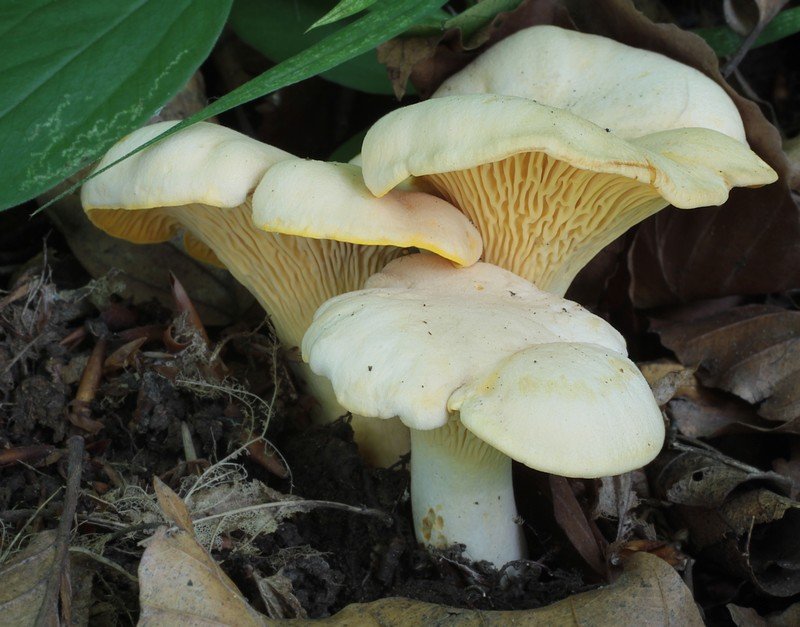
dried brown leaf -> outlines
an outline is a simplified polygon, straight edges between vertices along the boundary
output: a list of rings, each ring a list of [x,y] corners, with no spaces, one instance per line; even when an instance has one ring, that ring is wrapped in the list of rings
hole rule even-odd
[[[607,576],[607,570],[604,554],[605,542],[593,522],[589,520],[580,505],[569,482],[566,478],[550,474],[549,479],[553,502],[554,514],[556,521],[584,561],[597,573],[603,576]]]
[[[0,615],[4,624],[15,625],[35,625],[43,602],[51,573],[56,561],[56,531],[47,531],[36,534],[28,546],[0,566],[0,580],[3,584],[0,588]],[[54,604],[49,617],[51,624],[58,624],[57,609]]]
[[[265,577],[254,571],[252,576],[256,583],[260,598],[269,617],[275,619],[298,618],[306,618],[307,614],[299,600],[295,597],[291,580],[281,571],[269,577]]]
[[[156,532],[143,554],[139,567],[140,604],[141,610],[139,626],[175,627],[187,625],[204,625],[259,626],[267,624],[266,618],[254,610],[247,602],[235,585],[191,535],[183,531],[172,533],[162,529]]]
[[[664,345],[674,351],[683,364],[698,369],[697,376],[704,385],[725,390],[752,404],[760,404],[757,410],[759,415],[768,420],[784,423],[781,430],[797,432],[800,415],[800,312],[764,305],[745,305],[696,320],[684,321],[654,320],[651,328],[659,334]]]
[[[475,627],[503,627],[507,625],[617,625],[635,618],[636,624],[690,627],[701,627],[703,622],[689,590],[675,571],[664,561],[646,553],[636,553],[626,562],[623,574],[611,585],[573,596],[544,608],[524,611],[480,611],[444,606],[398,598],[380,600],[372,603],[351,605],[330,618],[312,623],[326,625],[356,625],[368,627],[400,627],[408,625]],[[310,621],[300,625],[313,625]]]
[[[727,394],[705,388],[697,382],[694,387],[682,389],[680,393],[667,404],[666,409],[667,415],[681,433],[692,438],[713,437],[734,433],[753,432],[796,432],[800,427],[800,423],[794,421],[776,425],[760,418],[752,406]]]
[[[659,495],[674,504],[673,514],[679,518],[678,524],[687,528],[692,545],[706,557],[735,576],[749,579],[761,592],[775,596],[786,597],[800,592],[800,504],[787,497],[791,489],[791,482],[779,475],[746,468],[741,464],[718,453],[686,452],[662,454],[656,462],[652,480]]]
[[[80,625],[87,624],[91,600],[91,587],[93,574],[79,557],[70,555],[60,576],[59,604],[54,597],[46,612],[41,611],[43,604],[48,602],[46,592],[53,569],[58,568],[56,543],[57,531],[51,530],[36,533],[25,548],[0,565],[0,623],[5,626],[50,625]]]
[[[660,454],[656,465],[657,471],[652,474],[655,489],[662,497],[675,504],[710,508],[721,507],[733,493],[750,487],[767,485],[770,489],[782,495],[788,494],[791,486],[787,479],[777,474],[747,467],[719,453],[710,454],[699,449],[678,454],[668,452]]]
[[[753,432],[785,432],[796,433],[800,428],[800,418],[777,425],[761,418],[753,406],[729,394],[705,387],[698,381],[693,367],[688,368],[676,362],[665,360],[640,364],[640,368],[651,387],[658,403],[679,432],[692,438],[713,437],[732,433]]]
[[[781,291],[800,282],[800,214],[787,185],[789,164],[782,150],[780,134],[766,119],[756,104],[737,94],[722,78],[715,54],[701,38],[674,25],[652,23],[626,0],[601,0],[589,3],[568,0],[566,4],[579,29],[609,37],[630,45],[654,51],[696,68],[720,84],[733,99],[744,121],[748,141],[753,149],[780,174],[780,181],[764,188],[734,190],[729,201],[721,207],[687,211],[667,209],[645,223],[638,230],[629,258],[634,304],[641,308],[730,294],[748,294]]]
[[[379,46],[377,52],[378,62],[386,65],[388,76],[391,82],[395,96],[399,101],[405,94],[406,86],[413,69],[418,63],[431,57],[442,39],[440,35],[425,37],[397,37]]]
[[[640,370],[650,386],[658,406],[663,407],[669,401],[675,397],[680,391],[693,386],[695,381],[693,369],[687,368],[676,362],[668,360],[661,360],[637,364]]]
[[[439,36],[395,39],[384,44],[381,62],[386,63],[395,87],[395,93],[404,92],[406,83],[401,77],[409,77],[417,92],[423,97],[428,97],[446,78],[464,67],[484,49],[523,28],[538,24],[556,24],[567,27],[570,23],[566,11],[558,0],[526,0],[512,11],[499,13],[464,42],[460,29],[451,29]],[[412,43],[415,39],[420,43]]]
[[[728,604],[727,607],[731,615],[733,621],[737,627],[796,627],[800,622],[800,603],[795,603],[783,611],[763,617],[758,614],[754,609]]]
[[[181,529],[194,537],[194,529],[190,513],[184,501],[168,486],[155,475],[153,479],[154,490],[159,506],[167,518],[173,522]]]

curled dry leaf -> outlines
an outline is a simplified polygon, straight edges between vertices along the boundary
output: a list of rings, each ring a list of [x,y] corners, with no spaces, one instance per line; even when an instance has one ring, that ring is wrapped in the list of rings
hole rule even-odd
[[[138,571],[139,579],[141,612],[139,626],[175,627],[190,624],[202,625],[209,624],[246,626],[261,626],[267,624],[266,618],[254,610],[247,602],[235,585],[194,538],[184,531],[170,533],[161,528],[154,535],[143,554]]]
[[[53,624],[88,625],[92,600],[91,595],[93,571],[79,555],[69,555],[69,585],[62,585],[60,591],[61,613],[62,622],[58,621],[57,604],[53,604],[46,615],[40,615],[42,605],[45,601],[45,593],[56,559],[56,530],[38,532],[25,548],[0,565],[0,581],[4,582],[0,589],[0,624],[12,626],[38,625],[37,617],[46,624],[48,620]]]
[[[291,580],[280,571],[274,575],[265,577],[254,571],[252,577],[256,583],[260,599],[269,617],[275,619],[298,618],[306,618],[307,614],[299,600],[295,597]]]
[[[751,608],[737,606],[733,604],[728,604],[726,608],[730,611],[731,618],[737,627],[792,627],[800,624],[800,603],[795,603],[783,611],[771,614],[763,617]]]
[[[0,589],[0,615],[4,624],[13,625],[34,625],[43,602],[51,573],[56,561],[55,530],[37,533],[27,547],[0,566],[0,581],[4,582]],[[58,621],[55,604],[49,617],[56,625]]]
[[[328,619],[314,622],[323,625],[380,625],[384,627],[399,627],[407,625],[457,625],[461,627],[499,627],[512,624],[551,625],[617,625],[626,617],[635,617],[636,624],[699,627],[703,622],[689,590],[675,571],[661,559],[646,553],[637,553],[630,557],[621,576],[611,585],[573,596],[552,605],[534,610],[518,611],[480,611],[456,608],[398,598],[385,599],[371,603],[351,605]]]
[[[696,376],[694,368],[688,368],[677,362],[671,361],[640,363],[640,368],[650,384],[659,405],[679,432],[692,438],[716,437],[732,433],[753,432],[794,432],[797,426],[796,421],[778,424],[762,419],[752,405],[729,394],[703,386]]]
[[[735,576],[749,579],[759,591],[773,596],[786,597],[800,592],[800,503],[788,498],[792,483],[781,475],[745,468],[734,460],[727,460],[719,453],[710,454],[699,452],[664,453],[655,461],[651,478],[658,495],[674,504],[672,512],[679,520],[678,524],[687,527],[694,549]]]
[[[555,519],[569,540],[586,563],[598,574],[605,577],[608,573],[605,557],[605,550],[607,543],[592,520],[588,518],[581,507],[569,482],[566,478],[554,475],[549,475],[549,480],[552,496]]]
[[[652,23],[625,0],[602,0],[590,3],[568,2],[571,14],[580,29],[610,37],[624,43],[654,51],[696,68],[723,86],[739,109],[751,148],[779,173],[780,181],[761,189],[735,189],[724,206],[693,211],[665,210],[639,227],[629,258],[634,305],[648,307],[730,294],[748,294],[781,291],[800,282],[800,213],[787,185],[789,164],[782,150],[780,134],[766,119],[756,104],[737,94],[722,78],[715,54],[701,38],[674,25]]]
[[[159,506],[169,520],[176,524],[179,528],[194,537],[194,530],[190,513],[186,505],[182,499],[158,477],[154,475],[153,482],[154,489]]]
[[[721,389],[757,406],[757,414],[768,421],[765,425],[753,424],[754,429],[800,433],[800,312],[764,305],[745,305],[695,320],[685,321],[653,320],[652,329],[658,333],[663,344],[674,352],[684,365],[697,369],[697,376],[705,386]]]

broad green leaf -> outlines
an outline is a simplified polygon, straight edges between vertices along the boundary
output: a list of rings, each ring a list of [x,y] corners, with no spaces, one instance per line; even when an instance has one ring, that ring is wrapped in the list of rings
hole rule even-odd
[[[341,20],[354,15],[375,4],[378,0],[340,0],[336,6],[310,26],[308,30],[321,26],[334,23]]]
[[[222,97],[199,112],[187,118],[152,140],[144,144],[121,159],[107,166],[104,171],[131,155],[195,123],[225,112],[235,107],[326,71],[371,49],[402,32],[415,22],[443,5],[446,0],[398,0],[381,4],[375,10],[346,26],[299,54],[281,63]],[[83,183],[84,179],[49,202],[51,204]]]
[[[240,38],[273,61],[280,62],[300,53],[336,31],[338,26],[327,25],[308,31],[309,27],[329,11],[333,3],[331,0],[235,0],[231,14],[230,24]],[[377,53],[371,49],[327,71],[321,76],[335,83],[360,91],[377,94],[393,94],[385,66],[377,62]],[[380,4],[394,4],[387,1]]]
[[[0,55],[0,168],[0,210],[24,201],[44,191],[95,158],[122,135],[138,127],[183,86],[207,55],[221,30],[231,6],[230,0],[25,0],[1,0],[0,5],[0,32],[3,51]]]
[[[781,12],[767,25],[756,40],[753,48],[763,46],[796,34],[800,31],[800,7],[794,7]],[[724,27],[700,28],[692,30],[704,39],[720,57],[729,56],[736,52],[745,39],[726,26]]]

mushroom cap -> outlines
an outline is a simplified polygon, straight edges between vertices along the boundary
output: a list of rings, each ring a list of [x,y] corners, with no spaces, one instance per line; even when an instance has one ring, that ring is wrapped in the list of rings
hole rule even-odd
[[[609,38],[544,25],[524,29],[502,40],[442,84],[433,97],[468,94],[491,93],[522,97],[568,111],[612,132],[619,137],[632,138],[665,130],[695,127],[712,129],[745,143],[744,127],[735,104],[718,84],[697,70],[657,53],[625,45]]]
[[[199,122],[130,157],[116,166],[88,181],[82,188],[82,203],[89,209],[125,207],[129,209],[145,209],[162,206],[176,206],[196,203],[229,208],[242,204],[269,167],[281,160],[294,158],[291,154],[248,137],[227,127],[209,123]],[[97,169],[105,167],[174,126],[177,122],[169,121],[147,126],[130,134],[114,145],[98,164]]]
[[[664,439],[663,419],[647,383],[635,364],[622,354],[596,344],[559,342],[538,345],[511,355],[489,373],[457,390],[449,399],[448,409],[459,412],[462,423],[479,438],[514,459],[542,471],[570,477],[597,477],[614,475],[645,465],[659,453]]]
[[[271,167],[263,177],[253,195],[253,222],[259,229],[318,239],[328,239],[367,245],[389,245],[401,247],[416,247],[433,252],[460,265],[470,265],[477,261],[482,251],[482,241],[476,228],[458,208],[435,196],[417,191],[394,190],[380,199],[373,196],[364,185],[360,167],[353,165],[296,159],[281,162]]]
[[[303,356],[314,372],[330,379],[338,400],[346,409],[362,415],[386,418],[397,416],[412,429],[428,430],[446,425],[451,411],[460,411],[462,423],[474,434],[509,456],[532,467],[573,476],[598,476],[622,472],[642,465],[657,454],[664,436],[662,416],[643,377],[626,357],[624,340],[610,325],[574,303],[542,291],[512,273],[482,262],[460,270],[433,255],[417,254],[395,260],[368,281],[365,289],[333,298],[320,307],[303,341]]]
[[[425,430],[443,426],[448,420],[447,400],[455,390],[496,367],[504,358],[533,345],[562,341],[598,343],[617,352],[625,352],[624,340],[612,327],[577,304],[547,293],[513,274],[482,261],[468,268],[456,269],[451,263],[430,254],[415,254],[392,261],[382,271],[369,278],[363,290],[347,293],[329,300],[318,309],[302,343],[303,356],[314,372],[330,379],[340,405],[357,414],[382,418],[399,417],[408,427]]]
[[[717,131],[701,128],[679,128],[626,139],[567,110],[554,108],[520,97],[489,94],[475,94],[437,98],[393,111],[379,120],[366,135],[363,146],[363,172],[366,185],[376,195],[383,195],[409,176],[419,176],[463,170],[525,152],[542,152],[580,169],[619,175],[650,185],[668,202],[678,207],[689,208],[723,203],[733,186],[756,186],[776,181],[777,174],[743,143]]]
[[[88,181],[82,188],[81,199],[88,217],[96,225],[113,236],[137,243],[155,243],[170,240],[180,228],[179,222],[167,213],[154,211],[138,215],[127,213],[132,210],[147,210],[196,204],[229,209],[243,204],[268,168],[280,160],[294,157],[290,154],[222,126],[199,122],[132,156]],[[116,161],[132,150],[161,134],[178,122],[170,121],[151,125],[138,130],[122,139],[103,158],[95,169],[100,169]],[[188,249],[201,258],[213,261],[215,257],[199,241],[191,241]]]

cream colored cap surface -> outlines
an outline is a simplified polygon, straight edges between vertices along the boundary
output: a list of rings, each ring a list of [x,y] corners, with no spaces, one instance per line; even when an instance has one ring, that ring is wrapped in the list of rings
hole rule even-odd
[[[388,418],[397,416],[412,429],[432,429],[446,424],[448,417],[447,401],[455,390],[493,371],[504,359],[531,346],[560,342],[594,343],[621,354],[626,350],[623,338],[608,324],[576,304],[540,290],[528,282],[498,267],[483,263],[460,269],[435,255],[419,254],[397,259],[367,281],[366,289],[331,298],[318,310],[302,344],[303,356],[314,372],[330,379],[339,402],[348,410],[361,415]]]
[[[450,398],[448,408],[459,412],[462,423],[477,436],[510,457],[538,470],[569,477],[596,477],[620,474],[645,465],[659,453],[664,439],[664,422],[649,386],[635,364],[622,354],[596,344],[563,342],[537,345],[511,355],[490,372],[457,390]]]
[[[631,138],[665,130],[694,127],[712,129],[745,143],[744,128],[735,104],[718,84],[697,70],[660,54],[626,45],[608,38],[564,29],[554,26],[536,26],[519,31],[496,44],[442,84],[434,96],[487,93],[517,96],[571,112],[604,128],[608,128],[617,136]]]
[[[198,203],[218,207],[234,207],[243,203],[269,167],[282,159],[293,158],[290,154],[219,125],[199,122],[136,154],[87,182],[83,187],[81,197],[85,209],[145,209]],[[162,122],[142,128],[122,139],[100,160],[97,170],[112,163],[134,149],[161,134],[177,122]]]
[[[364,185],[360,167],[353,165],[296,159],[277,163],[265,174],[253,195],[253,221],[256,226],[264,230],[317,239],[328,239],[368,245],[390,245],[400,247],[416,247],[433,252],[460,265],[470,265],[477,261],[482,251],[482,242],[477,229],[460,210],[441,198],[422,192],[395,190],[381,198],[374,197]]]
[[[366,135],[362,150],[364,181],[375,195],[383,195],[407,177],[462,170],[524,152],[542,152],[581,169],[621,175],[653,186],[670,203],[683,208],[720,204],[726,200],[731,187],[764,185],[777,179],[776,173],[743,143],[726,135],[709,129],[695,128],[662,131],[628,140],[566,110],[554,108],[520,97],[480,94],[438,98],[393,111],[379,120]]]

